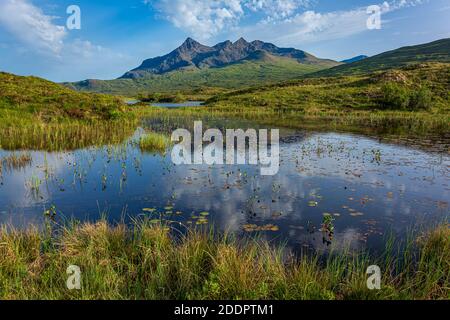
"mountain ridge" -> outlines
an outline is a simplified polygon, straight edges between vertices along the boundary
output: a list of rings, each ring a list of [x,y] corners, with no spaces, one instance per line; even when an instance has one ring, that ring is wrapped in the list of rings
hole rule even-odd
[[[305,78],[331,77],[336,76],[365,74],[390,69],[401,68],[405,66],[430,62],[450,63],[450,38],[442,39],[428,43],[404,47],[386,52],[351,63],[337,65],[335,61],[317,58],[301,50],[290,48],[279,48],[272,44],[257,40],[249,43],[242,38],[235,42],[225,41],[210,47],[200,44],[189,37],[182,45],[167,55],[146,60],[138,67],[116,80],[88,80],[72,83],[65,83],[66,86],[79,91],[95,92],[124,95],[134,95],[142,93],[188,91],[195,91],[203,88],[234,89],[271,84],[284,81]]]
[[[369,56],[365,55],[360,55],[347,59],[343,60],[340,62],[347,64],[363,60],[367,58],[369,58]]]
[[[196,69],[219,68],[242,61],[254,59],[256,53],[262,51],[270,55],[277,57],[286,57],[297,61],[298,63],[312,65],[316,64],[330,67],[338,65],[341,63],[327,59],[320,59],[304,51],[293,48],[280,48],[271,43],[267,43],[259,40],[248,42],[243,38],[238,39],[234,43],[228,40],[210,47],[202,44],[191,38],[187,38],[182,45],[168,54],[144,60],[140,66],[125,73],[118,79],[135,79],[144,77],[149,74],[156,75],[161,75],[169,72],[190,69]]]
[[[326,76],[339,76],[357,74],[361,74],[401,67],[413,64],[432,62],[450,62],[450,38],[445,38],[422,44],[406,46],[384,52],[374,56],[348,64],[343,64],[332,68],[308,75],[309,77]]]

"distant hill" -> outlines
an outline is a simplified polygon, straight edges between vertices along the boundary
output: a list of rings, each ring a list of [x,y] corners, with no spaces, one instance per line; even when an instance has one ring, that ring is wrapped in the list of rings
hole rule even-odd
[[[349,59],[343,60],[340,62],[347,64],[355,62],[366,59],[367,58],[369,57],[365,55],[360,55]]]
[[[448,38],[428,43],[419,45],[403,47],[395,50],[390,51],[349,64],[340,65],[333,68],[321,71],[314,74],[311,76],[334,76],[369,73],[375,71],[402,67],[408,65],[427,62],[450,62],[450,39]]]
[[[23,118],[31,114],[42,119],[47,119],[63,117],[82,119],[109,119],[120,113],[124,103],[118,98],[106,95],[75,92],[61,85],[36,77],[26,77],[0,72],[0,111],[6,112],[10,115],[16,114]]]
[[[345,111],[358,110],[362,111],[366,110],[426,110],[431,111],[442,116],[442,119],[449,119],[450,113],[450,63],[430,62],[367,74],[336,77],[325,77],[307,78],[228,92],[219,94],[212,97],[206,102],[212,112],[217,108],[223,111],[227,110],[238,112],[242,109],[264,111],[270,111],[277,114],[286,112],[287,118],[295,112],[316,114],[328,110]],[[397,101],[408,95],[410,104],[418,103],[414,106],[398,106]],[[393,93],[389,89],[393,87],[399,90]],[[427,101],[421,105],[418,101]],[[445,128],[448,132],[448,122]],[[421,98],[417,99],[419,92]]]
[[[146,60],[138,67],[126,73],[118,79],[109,81],[95,80],[87,80],[74,83],[66,83],[65,85],[76,90],[128,95],[137,93],[186,90],[203,87],[236,88],[247,86],[259,85],[296,78],[306,74],[333,67],[342,64],[336,61],[325,59],[320,59],[304,51],[292,48],[280,48],[272,44],[259,41],[248,42],[242,38],[235,42],[226,41],[211,47],[203,45],[189,37],[182,45],[167,55]]]

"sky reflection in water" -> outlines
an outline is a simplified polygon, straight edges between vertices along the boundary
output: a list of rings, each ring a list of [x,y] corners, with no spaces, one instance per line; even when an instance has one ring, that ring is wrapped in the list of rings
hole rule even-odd
[[[339,248],[350,246],[355,249],[366,247],[380,248],[386,235],[392,231],[402,236],[410,226],[436,223],[448,218],[450,193],[450,158],[449,154],[429,153],[396,145],[380,143],[376,140],[351,134],[323,133],[301,133],[281,144],[281,166],[278,176],[261,176],[259,168],[252,166],[173,166],[169,156],[141,153],[133,138],[124,146],[85,149],[66,153],[31,152],[32,164],[16,171],[3,169],[0,190],[0,222],[23,226],[32,223],[42,223],[44,210],[55,204],[59,216],[72,217],[82,220],[97,220],[104,212],[112,222],[125,217],[146,215],[156,219],[163,214],[164,218],[194,227],[206,221],[220,229],[243,234],[259,233],[262,237],[288,243],[290,247],[325,249],[320,228],[324,213],[335,217],[335,234],[333,245]],[[38,191],[32,188],[33,179],[42,181]],[[247,231],[265,227],[272,230],[256,232]],[[0,157],[8,156],[12,152],[0,151]]]

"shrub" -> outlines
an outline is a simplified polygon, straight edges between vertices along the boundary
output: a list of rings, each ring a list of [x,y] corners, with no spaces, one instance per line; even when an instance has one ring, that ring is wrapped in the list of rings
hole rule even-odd
[[[411,111],[427,109],[431,108],[433,99],[433,94],[431,90],[423,86],[418,89],[411,89],[405,86],[393,82],[389,82],[382,86],[381,90],[382,94],[380,104],[383,109],[404,110],[413,110]]]
[[[399,109],[404,110],[408,108],[410,101],[410,97],[409,90],[403,86],[393,82],[389,82],[384,84],[381,90],[382,92],[381,104],[384,109]]]
[[[433,93],[429,89],[425,87],[422,87],[418,90],[413,92],[410,99],[410,103],[409,108],[413,110],[428,109],[432,107],[433,99]]]

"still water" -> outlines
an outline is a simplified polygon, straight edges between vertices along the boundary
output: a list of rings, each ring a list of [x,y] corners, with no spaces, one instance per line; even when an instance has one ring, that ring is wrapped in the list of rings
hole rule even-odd
[[[187,102],[179,103],[148,103],[149,106],[159,107],[166,108],[175,108],[194,107],[198,107],[203,105],[205,101],[185,101]],[[133,105],[138,103],[141,101],[137,100],[133,99],[134,100],[128,100],[125,102],[129,105]]]
[[[284,243],[293,248],[326,249],[329,244],[323,239],[320,229],[325,214],[334,217],[335,234],[332,240],[335,247],[368,248],[380,249],[388,234],[405,235],[411,227],[428,225],[448,220],[450,193],[450,157],[447,149],[429,151],[386,142],[364,136],[330,132],[283,132],[280,147],[281,161],[279,173],[275,176],[261,176],[259,167],[246,165],[222,166],[195,165],[173,166],[169,152],[164,155],[141,152],[137,142],[144,129],[140,128],[124,145],[53,153],[33,151],[0,151],[0,158],[28,153],[32,160],[20,166],[3,165],[0,181],[0,223],[8,223],[21,227],[31,224],[43,224],[44,211],[54,207],[59,219],[73,218],[94,221],[104,215],[111,221],[128,221],[135,216],[147,216],[156,222],[160,219],[169,221],[178,229],[210,226],[241,235],[255,235]]]

